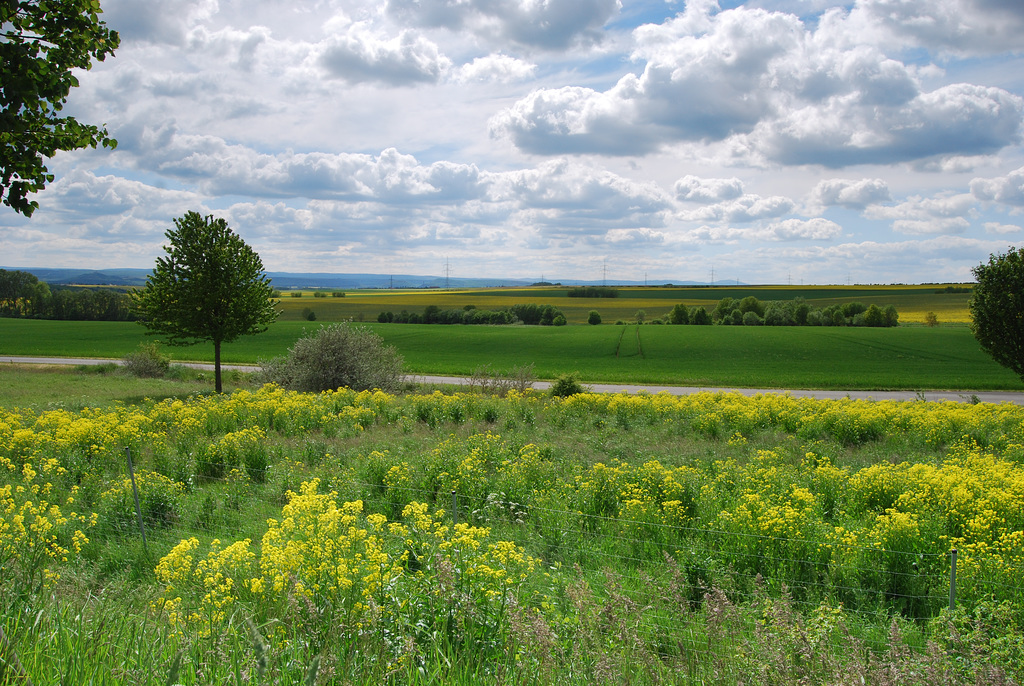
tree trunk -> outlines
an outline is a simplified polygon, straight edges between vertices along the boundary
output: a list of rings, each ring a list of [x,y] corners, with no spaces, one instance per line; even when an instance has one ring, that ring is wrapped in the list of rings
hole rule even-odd
[[[215,390],[217,394],[222,393],[221,355],[221,340],[214,340],[215,356]]]

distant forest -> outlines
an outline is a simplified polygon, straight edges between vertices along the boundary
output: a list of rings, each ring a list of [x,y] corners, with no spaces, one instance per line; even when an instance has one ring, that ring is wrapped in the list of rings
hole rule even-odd
[[[129,321],[134,319],[129,295],[126,291],[107,288],[94,288],[53,286],[41,281],[33,274],[23,271],[0,269],[0,316],[7,317],[64,320],[105,321]]]

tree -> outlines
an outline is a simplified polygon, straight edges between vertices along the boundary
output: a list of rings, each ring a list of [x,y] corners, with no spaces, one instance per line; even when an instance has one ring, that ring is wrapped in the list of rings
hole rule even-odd
[[[874,304],[870,304],[864,314],[864,325],[871,327],[880,327],[885,325],[885,318],[882,310]]]
[[[141,324],[155,333],[167,335],[169,345],[192,345],[201,341],[211,341],[214,345],[216,392],[222,392],[221,345],[239,337],[263,332],[278,316],[269,278],[265,275],[260,257],[236,234],[229,228],[225,220],[189,212],[182,218],[173,220],[176,228],[165,233],[169,243],[164,248],[168,256],[159,258],[143,289],[134,293],[134,302]]]
[[[691,312],[690,320],[693,325],[712,325],[712,318],[704,307],[700,306],[695,306]]]
[[[983,349],[1000,364],[1010,369],[1024,380],[1024,250],[1010,248],[1006,254],[992,254],[987,264],[983,263],[972,270],[977,282],[969,303],[969,310],[972,318],[971,329]]]
[[[669,323],[675,325],[685,325],[690,323],[689,310],[684,304],[680,303],[674,306],[669,315]]]
[[[29,217],[39,205],[27,196],[43,189],[53,178],[44,164],[43,157],[53,157],[57,152],[97,146],[114,147],[116,143],[103,128],[81,123],[72,117],[59,116],[71,89],[79,84],[74,69],[89,69],[93,59],[101,61],[118,47],[120,37],[99,20],[100,8],[98,0],[4,0],[0,5],[0,59],[2,63],[2,85],[0,89],[0,196],[4,204]]]
[[[591,310],[588,315],[588,324],[593,325],[598,325],[602,323],[602,318],[600,314],[597,310]]]
[[[0,316],[11,317],[31,317],[44,315],[51,295],[48,284],[39,281],[37,277],[31,273],[18,270],[0,270]]]

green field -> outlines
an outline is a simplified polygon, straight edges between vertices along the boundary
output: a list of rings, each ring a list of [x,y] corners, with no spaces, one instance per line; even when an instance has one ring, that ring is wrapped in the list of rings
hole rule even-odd
[[[344,298],[314,297],[312,291],[303,291],[300,298],[286,292],[281,300],[284,321],[301,321],[306,307],[314,312],[318,321],[338,321],[349,318],[359,321],[375,321],[380,311],[422,312],[428,305],[436,305],[444,309],[461,309],[470,305],[483,310],[503,309],[513,304],[531,302],[552,305],[562,310],[570,324],[584,324],[591,309],[599,311],[607,324],[619,320],[634,320],[637,310],[644,310],[648,320],[664,316],[676,303],[705,306],[709,311],[724,297],[741,298],[752,295],[763,301],[786,300],[802,297],[815,308],[855,301],[882,307],[893,304],[899,312],[903,324],[923,324],[925,312],[935,312],[941,323],[964,323],[968,321],[967,304],[969,293],[936,293],[945,286],[929,285],[925,286],[799,286],[690,287],[618,287],[618,298],[569,298],[569,288],[558,287],[491,289],[391,291],[387,290],[348,291]]]
[[[533,363],[539,379],[549,379],[575,371],[584,381],[676,385],[783,388],[1007,390],[1024,390],[1021,380],[983,354],[967,327],[900,327],[888,329],[813,327],[760,327],[626,326],[509,327],[367,324],[402,353],[409,373],[467,375],[485,364],[497,370]],[[140,326],[131,323],[71,322],[0,319],[0,355],[120,358],[150,338]],[[284,353],[304,332],[317,329],[318,323],[281,321],[267,332],[223,346],[224,363],[249,364]],[[212,344],[166,349],[176,361],[212,361]]]

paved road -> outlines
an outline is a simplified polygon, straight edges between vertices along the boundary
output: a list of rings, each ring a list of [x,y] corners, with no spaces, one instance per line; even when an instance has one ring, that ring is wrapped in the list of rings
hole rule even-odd
[[[930,390],[921,392],[911,391],[856,391],[801,389],[763,389],[646,385],[639,384],[586,384],[592,391],[614,393],[637,393],[643,391],[653,393],[665,392],[675,395],[685,395],[698,392],[735,392],[750,396],[768,393],[788,393],[796,397],[809,397],[825,399],[845,398],[883,400],[911,400],[924,399],[930,401],[947,400],[965,402],[972,402],[975,397],[982,402],[997,403],[1007,402],[1024,405],[1024,392],[1000,391],[946,391]],[[31,364],[93,365],[115,362],[119,364],[120,360],[85,358],[65,358],[0,356],[0,363]],[[427,384],[464,385],[468,383],[468,379],[461,377],[410,375],[411,380]],[[259,367],[247,365],[221,365],[225,369],[236,369],[242,371],[254,371]],[[536,381],[532,386],[540,391],[550,388],[550,382]],[[213,364],[195,363],[184,363],[190,366],[203,369],[213,369]]]

